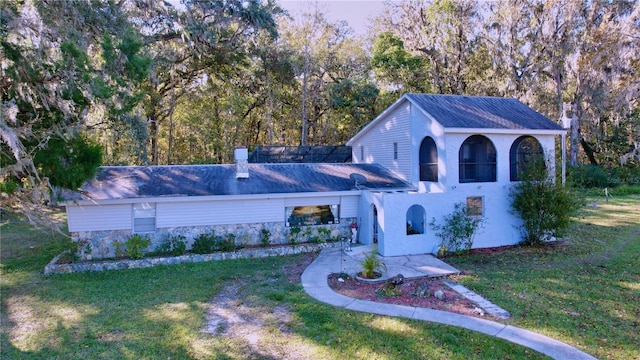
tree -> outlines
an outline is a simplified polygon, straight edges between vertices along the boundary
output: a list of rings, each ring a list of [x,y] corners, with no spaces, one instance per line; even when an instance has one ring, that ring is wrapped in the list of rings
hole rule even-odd
[[[429,63],[428,72],[430,86],[435,92],[443,94],[464,94],[475,93],[474,86],[469,86],[476,81],[477,76],[483,74],[488,60],[486,51],[479,47],[479,30],[481,26],[477,1],[463,1],[441,0],[430,1],[424,0],[411,0],[389,5],[390,15],[378,19],[385,30],[392,33],[403,42],[405,47],[415,56],[419,53],[424,59],[424,63]],[[474,58],[475,53],[483,58]]]
[[[76,186],[95,169],[96,161],[87,162],[64,153],[63,149],[84,149],[87,144],[79,135],[88,120],[100,114],[124,113],[134,107],[138,99],[132,85],[146,75],[146,58],[139,56],[138,35],[131,26],[120,5],[112,2],[64,1],[47,3],[35,2],[3,1],[0,13],[0,49],[2,61],[0,84],[2,95],[0,110],[0,186],[2,193],[0,209],[20,212],[34,222],[48,223],[42,207],[52,202],[52,185]],[[68,167],[80,168],[75,179],[62,179],[55,169]],[[44,156],[45,151],[59,152],[60,156]]]
[[[431,90],[429,85],[427,71],[429,62],[419,56],[410,54],[405,48],[402,40],[391,32],[387,31],[378,35],[373,46],[371,61],[371,65],[378,81],[386,85],[385,87],[394,92],[428,92]]]
[[[145,41],[147,50],[154,58],[150,75],[145,81],[141,89],[146,94],[143,113],[149,125],[151,163],[156,164],[161,163],[158,148],[160,128],[169,122],[168,139],[168,148],[173,144],[173,113],[180,99],[185,95],[196,90],[211,79],[224,81],[230,78],[235,78],[248,63],[251,44],[264,29],[274,39],[277,33],[274,15],[283,11],[271,1],[262,2],[257,0],[243,1],[239,0],[225,1],[194,1],[188,0],[183,2],[184,8],[165,7],[161,2],[156,2],[149,8],[138,10],[131,15],[137,16],[139,29],[146,32]],[[171,150],[167,149],[166,160],[171,160]]]

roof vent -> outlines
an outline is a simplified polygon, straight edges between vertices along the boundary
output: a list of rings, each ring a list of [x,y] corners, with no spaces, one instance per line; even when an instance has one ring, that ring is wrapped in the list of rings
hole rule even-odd
[[[234,154],[236,169],[236,179],[245,179],[249,177],[248,160],[248,152],[247,148],[243,147],[239,147],[235,149]]]

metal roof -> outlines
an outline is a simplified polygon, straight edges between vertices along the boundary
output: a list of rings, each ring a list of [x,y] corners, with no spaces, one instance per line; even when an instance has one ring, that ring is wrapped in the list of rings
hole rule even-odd
[[[507,129],[518,130],[524,129],[539,130],[564,130],[561,126],[517,100],[512,98],[473,96],[424,94],[407,94],[403,96],[424,112],[430,115],[445,128]]]
[[[80,191],[65,196],[67,200],[106,200],[161,197],[243,195],[260,194],[328,192],[349,191],[363,189],[388,190],[412,190],[412,186],[378,164],[249,164],[249,179],[236,179],[235,164],[226,165],[190,165],[142,167],[126,166],[101,167],[94,180],[84,184]],[[366,180],[357,187],[352,177],[352,173],[362,175]]]

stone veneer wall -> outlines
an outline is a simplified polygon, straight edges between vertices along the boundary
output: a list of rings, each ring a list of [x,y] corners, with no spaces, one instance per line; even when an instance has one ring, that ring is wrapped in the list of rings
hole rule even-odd
[[[49,264],[45,266],[44,275],[71,273],[78,272],[99,272],[113,270],[120,270],[152,267],[160,265],[173,265],[183,263],[191,263],[226,260],[236,259],[259,258],[274,256],[282,256],[291,255],[316,251],[326,248],[335,248],[345,245],[342,243],[320,243],[318,244],[307,244],[283,246],[277,246],[262,248],[252,248],[242,249],[231,252],[218,252],[210,254],[190,254],[173,257],[153,257],[136,260],[129,259],[119,260],[89,261],[74,263],[58,263],[59,260],[66,252],[55,257]]]
[[[270,231],[270,245],[276,245],[291,244],[289,233],[292,227],[285,227],[285,222],[238,224],[165,228],[158,228],[155,233],[149,235],[151,243],[146,251],[152,251],[168,241],[170,237],[183,236],[189,250],[197,237],[203,234],[222,236],[234,233],[237,246],[261,246],[262,229]],[[103,259],[116,257],[116,243],[124,244],[133,233],[129,230],[109,230],[103,231],[72,232],[72,240],[78,243],[78,250],[77,254],[82,260],[93,259]],[[298,242],[303,243],[310,241],[313,237],[318,237],[322,240],[350,238],[351,234],[350,227],[351,223],[357,220],[354,218],[342,218],[339,224],[334,224],[307,226],[300,227],[302,231],[298,237]],[[318,229],[328,229],[330,233],[327,239],[325,234],[318,233]]]

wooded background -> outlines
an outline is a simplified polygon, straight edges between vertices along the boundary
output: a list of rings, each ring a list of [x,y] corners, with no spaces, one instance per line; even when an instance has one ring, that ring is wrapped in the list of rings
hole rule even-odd
[[[0,0],[0,86],[3,92],[0,113],[1,208],[28,213],[51,201],[57,187],[76,188],[94,174],[97,165],[126,165],[230,163],[235,146],[342,144],[405,92],[499,96],[515,98],[570,129],[568,145],[570,165],[595,164],[627,181],[638,166],[640,155],[640,6],[637,1],[569,0],[497,0],[493,1],[411,0],[386,4],[385,12],[373,20],[368,35],[358,35],[344,22],[329,22],[316,3],[309,4],[307,13],[294,19],[271,0],[186,1],[178,8],[156,0],[114,0],[36,1]]]

